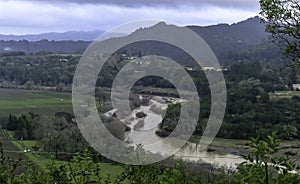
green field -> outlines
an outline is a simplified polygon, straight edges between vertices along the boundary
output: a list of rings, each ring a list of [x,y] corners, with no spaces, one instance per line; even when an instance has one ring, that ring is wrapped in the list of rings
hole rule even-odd
[[[19,113],[32,112],[40,114],[52,114],[56,112],[62,111],[72,113],[71,93],[63,93],[47,91],[36,91],[30,90],[12,89],[8,89],[0,88],[0,116],[8,116],[10,113],[15,114]]]
[[[39,91],[16,89],[8,89],[0,88],[0,117],[5,117],[10,114],[16,114],[29,112],[33,112],[39,114],[54,114],[57,112],[62,111],[72,113],[72,98],[71,93],[63,93],[47,91]],[[34,162],[43,170],[47,170],[48,164],[50,164],[50,154],[48,153],[37,152],[33,151],[32,146],[40,146],[38,141],[23,140],[25,141],[16,140],[12,140],[13,132],[8,131],[0,127],[0,141],[3,142],[3,148],[6,155],[17,159],[21,157],[25,163],[27,159]],[[108,163],[99,163],[99,167],[101,171],[101,175],[105,178],[109,175],[113,177],[119,174],[123,171],[123,167],[119,165],[116,165]],[[67,162],[55,160],[55,164],[61,165],[62,164],[67,164]],[[21,173],[24,168],[20,169],[19,173]]]
[[[274,93],[270,93],[270,97],[274,99],[287,98],[292,98],[294,96],[300,96],[300,91],[275,91]]]
[[[32,161],[42,169],[47,170],[49,165],[51,161],[50,156],[51,158],[51,154],[47,153],[43,153],[35,152],[32,150],[32,146],[35,146],[39,144],[37,141],[23,140],[25,141],[10,141],[12,142],[14,146],[18,148],[18,150],[23,152],[22,154],[27,157],[30,161]],[[100,161],[99,166],[101,172],[100,173],[103,178],[105,178],[108,176],[114,177],[120,174],[124,169],[122,166],[109,163],[101,163]],[[54,160],[54,164],[59,165],[66,165],[69,164],[65,161]],[[24,150],[28,150],[27,151],[25,154]]]

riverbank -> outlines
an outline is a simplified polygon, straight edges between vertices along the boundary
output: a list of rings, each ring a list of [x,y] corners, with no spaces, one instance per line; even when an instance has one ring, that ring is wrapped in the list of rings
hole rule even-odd
[[[175,158],[183,161],[199,163],[205,163],[210,164],[215,167],[236,168],[240,163],[244,161],[243,157],[234,154],[226,153],[228,150],[224,151],[223,150],[224,154],[220,154],[221,151],[216,152],[212,152],[204,150],[200,150],[196,143],[189,142],[179,150],[178,149],[180,145],[180,141],[177,137],[172,138],[167,141],[162,137],[159,136],[155,133],[158,129],[159,124],[162,120],[163,116],[163,113],[158,113],[157,111],[161,112],[166,110],[168,104],[180,103],[180,99],[169,97],[153,96],[143,95],[141,99],[149,97],[149,103],[143,105],[133,110],[130,116],[122,120],[126,125],[130,127],[130,131],[126,132],[126,137],[125,142],[126,142],[132,145],[142,144],[144,149],[153,153],[159,153],[163,155],[169,155],[171,152]],[[137,114],[142,113],[146,115],[142,117],[138,117]],[[157,109],[154,112],[153,109]],[[140,122],[142,121],[140,126]]]
[[[251,153],[254,150],[249,146],[250,142],[249,140],[235,139],[214,138],[213,142],[208,146],[207,151],[210,152],[216,152],[220,154],[232,154],[240,156],[244,156]],[[285,155],[290,156],[292,160],[293,159],[297,160],[297,163],[300,163],[300,140],[285,140],[281,142],[278,153],[276,155],[280,156]],[[190,142],[195,143],[199,143],[201,139],[201,136],[198,136],[194,135],[190,140]]]
[[[178,101],[178,99],[170,97],[166,97],[146,95],[140,95],[140,100],[146,99],[147,103],[143,103],[140,107],[134,109],[131,115],[124,120],[124,123],[130,127],[130,131],[126,132],[126,137],[125,141],[133,145],[140,144],[144,145],[144,149],[151,152],[164,154],[170,149],[176,148],[172,144],[165,142],[163,137],[157,135],[158,125],[162,121],[163,115],[160,111],[166,110],[167,106]],[[193,135],[188,144],[173,156],[177,158],[184,160],[209,163],[213,165],[230,167],[234,168],[244,161],[243,157],[254,151],[250,146],[250,140],[245,140],[233,139],[215,138],[205,151],[199,149],[198,143],[200,142],[201,136]],[[300,156],[299,151],[300,145],[300,141],[283,141],[280,147],[280,150],[277,156],[288,155],[292,158],[295,159],[300,163]],[[136,114],[144,114],[140,118]],[[157,143],[154,147],[153,143]]]

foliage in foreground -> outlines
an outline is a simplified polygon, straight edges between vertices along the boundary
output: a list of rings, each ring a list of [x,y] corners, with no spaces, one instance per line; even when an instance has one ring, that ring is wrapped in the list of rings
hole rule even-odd
[[[296,64],[300,65],[300,41],[300,4],[299,0],[260,0],[261,11],[260,13],[263,18],[262,20],[267,23],[266,30],[272,34],[273,41],[284,48],[285,54],[291,58]]]
[[[75,155],[71,161],[65,164],[58,164],[53,160],[49,161],[47,170],[45,171],[40,169],[33,162],[27,162],[27,169],[20,175],[16,175],[16,170],[25,163],[20,160],[15,160],[4,155],[3,152],[2,145],[0,142],[0,184],[19,184],[23,183],[36,184],[51,184],[56,183],[67,184],[71,183],[78,184],[93,183],[106,184],[110,183],[114,184],[131,183],[135,184],[136,183],[140,184],[163,183],[177,184],[188,183],[192,184],[195,183],[199,183],[197,178],[192,176],[186,172],[183,171],[180,165],[177,165],[173,168],[165,167],[155,164],[147,166],[124,166],[125,168],[124,172],[115,177],[105,176],[107,177],[102,177],[100,168],[98,163],[93,160],[89,152],[86,151],[81,154]]]
[[[121,174],[114,177],[107,176],[102,178],[98,162],[94,162],[89,152],[86,151],[81,154],[75,155],[71,161],[66,164],[56,164],[53,160],[48,163],[48,169],[45,171],[38,169],[35,164],[28,162],[26,171],[19,175],[15,174],[16,169],[22,164],[21,160],[15,160],[4,156],[2,146],[0,143],[0,183],[7,184],[31,183],[35,184],[46,183],[72,183],[76,184],[89,183],[102,183],[107,184],[109,183],[120,184],[124,183],[137,184],[194,184],[211,183],[220,184],[224,183],[235,184],[245,183],[254,184],[274,184],[278,183],[285,184],[295,184],[300,183],[300,176],[291,172],[298,170],[299,166],[292,160],[288,157],[280,157],[276,156],[280,142],[276,137],[276,133],[271,134],[262,139],[258,138],[252,139],[250,144],[254,151],[244,158],[247,160],[241,164],[241,168],[231,174],[224,170],[215,174],[213,178],[209,180],[204,180],[205,174],[200,172],[191,172],[178,163],[173,166],[166,166],[162,164],[153,164],[145,166],[124,166],[124,170]]]
[[[295,161],[286,156],[275,156],[279,149],[280,140],[276,138],[276,134],[274,131],[271,135],[267,135],[266,137],[262,139],[259,137],[251,139],[250,145],[254,150],[253,152],[245,157],[246,161],[241,164],[241,168],[230,177],[224,177],[222,182],[237,184],[244,183],[267,184],[275,184],[279,183],[284,184],[295,184],[300,183],[300,176],[297,174],[291,173],[299,169],[299,165],[296,164]]]

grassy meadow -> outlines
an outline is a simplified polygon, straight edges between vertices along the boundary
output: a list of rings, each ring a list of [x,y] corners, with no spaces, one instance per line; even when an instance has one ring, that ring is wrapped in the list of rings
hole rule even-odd
[[[16,114],[28,112],[33,112],[39,114],[54,114],[60,111],[72,113],[72,98],[71,93],[64,93],[48,91],[38,91],[18,89],[8,89],[0,88],[0,117],[6,117],[10,114]],[[21,140],[23,141],[13,139],[13,132],[5,130],[0,127],[0,140],[2,143],[5,155],[9,156],[16,159],[22,158],[24,161],[24,167],[26,164],[26,160],[32,161],[40,168],[46,171],[51,160],[50,158],[51,154],[33,151],[32,147],[40,146],[39,142],[34,140]],[[123,171],[123,167],[119,165],[116,165],[108,163],[99,163],[99,168],[100,168],[102,177],[106,177],[109,176],[114,177],[119,174]],[[64,161],[54,160],[55,164],[60,165],[68,163]],[[21,167],[17,173],[21,173],[25,168]],[[31,150],[28,152],[24,152],[24,150]]]
[[[0,141],[3,147],[4,155],[8,156],[17,160],[21,158],[24,163],[24,165],[16,169],[16,174],[21,173],[25,170],[26,166],[29,160],[35,163],[39,168],[45,170],[43,171],[47,171],[51,162],[51,155],[50,153],[35,151],[34,152],[33,147],[38,146],[40,146],[38,141],[32,140],[13,140],[12,134],[13,133],[3,129],[0,129],[0,130],[3,134],[0,134]],[[100,173],[103,178],[110,176],[113,178],[120,174],[125,169],[120,165],[119,165],[108,163],[104,163],[100,162],[98,163],[99,165]],[[53,161],[55,165],[59,166],[68,164],[68,161],[52,160]],[[8,137],[5,136],[10,136]]]
[[[47,91],[21,90],[23,89],[8,89],[0,88],[0,117],[7,116],[11,113],[11,114],[15,114],[29,112],[33,112],[39,114],[53,114],[57,112],[62,111],[72,113],[72,108],[71,93],[63,93]]]
[[[270,93],[270,97],[274,99],[286,98],[290,98],[289,99],[293,97],[294,96],[300,96],[300,91],[275,91],[274,93]]]

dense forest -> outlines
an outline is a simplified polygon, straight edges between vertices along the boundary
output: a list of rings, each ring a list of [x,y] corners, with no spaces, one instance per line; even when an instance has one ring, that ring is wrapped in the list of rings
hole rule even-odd
[[[291,85],[299,81],[299,71],[293,68],[280,69],[278,70],[270,68],[270,66],[263,66],[257,62],[249,64],[241,63],[234,65],[224,73],[227,85],[227,100],[226,111],[224,121],[218,135],[220,137],[238,139],[247,139],[256,135],[264,135],[273,131],[278,131],[281,139],[299,139],[300,134],[299,129],[299,114],[300,106],[299,102],[300,98],[296,94],[288,98],[277,98],[273,95],[275,91],[282,91],[291,90]],[[203,84],[206,79],[197,72],[191,76],[195,77],[197,82],[200,81],[197,86],[202,95],[201,108],[198,125],[195,134],[202,135],[210,113],[210,101],[208,84]],[[160,126],[162,130],[157,132],[160,135],[168,135],[168,132],[172,132],[176,126],[180,112],[180,104],[170,105],[163,121]]]

